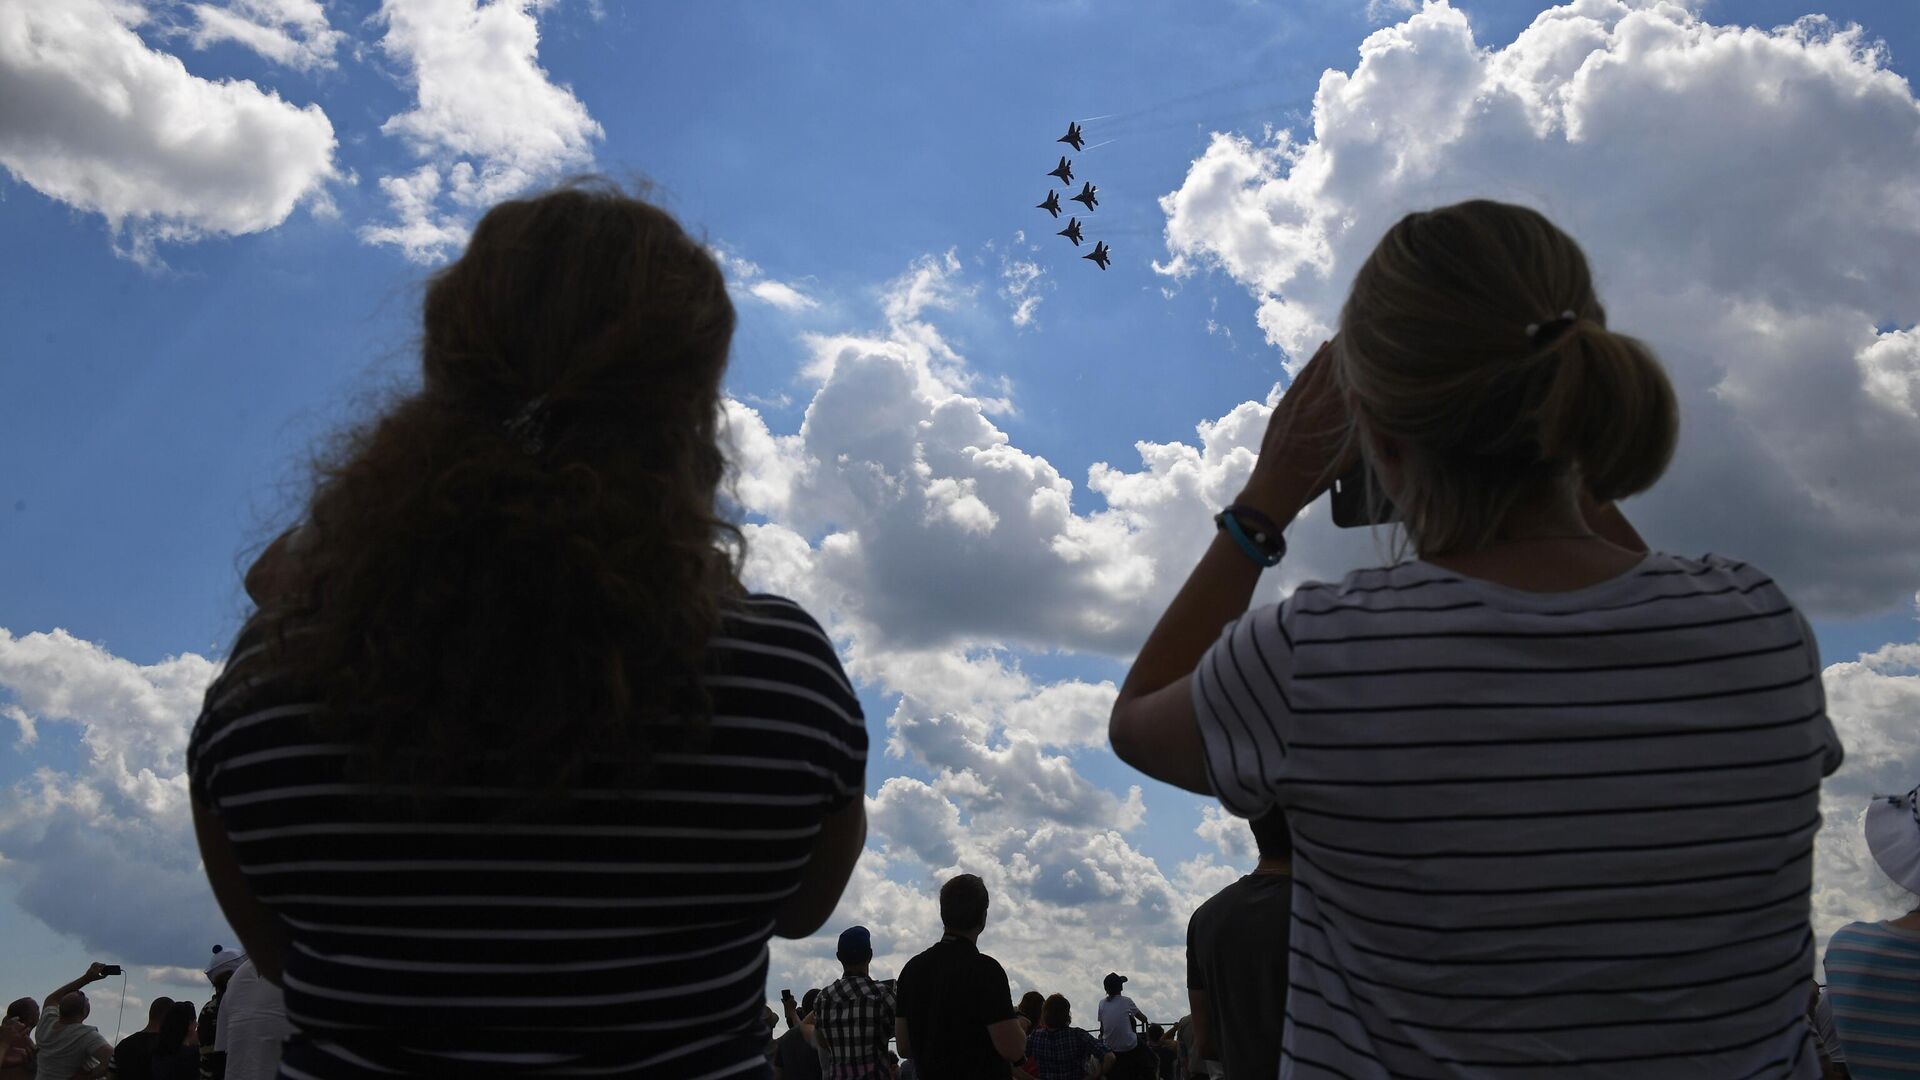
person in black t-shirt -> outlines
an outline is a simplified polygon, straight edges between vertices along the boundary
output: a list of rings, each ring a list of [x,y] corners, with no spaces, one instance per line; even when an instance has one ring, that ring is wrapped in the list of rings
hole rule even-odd
[[[149,1006],[149,1019],[146,1027],[126,1036],[113,1048],[108,1074],[116,1080],[148,1080],[151,1072],[151,1059],[157,1034],[168,1012],[174,1004],[173,999],[164,996],[155,998]]]
[[[912,1060],[917,1080],[1007,1080],[1012,1065],[1025,1057],[1025,1036],[1012,1003],[1009,984],[1002,965],[977,949],[977,939],[985,927],[989,896],[982,879],[965,873],[945,882],[940,892],[941,915],[945,933],[941,941],[912,959],[902,970],[898,982],[896,1042],[901,1056]]]
[[[1255,869],[1202,904],[1190,918],[1188,937],[1188,985],[1198,1052],[1202,1058],[1222,1063],[1227,1076],[1269,1076],[1277,1073],[1287,1001],[1292,882],[1290,832],[1284,811],[1276,807],[1250,823],[1260,857]]]

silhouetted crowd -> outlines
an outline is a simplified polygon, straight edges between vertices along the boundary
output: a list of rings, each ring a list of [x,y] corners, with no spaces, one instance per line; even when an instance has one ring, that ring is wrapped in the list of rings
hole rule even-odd
[[[70,1080],[105,1077],[117,1080],[270,1080],[277,1075],[282,1043],[291,1033],[278,988],[262,978],[243,952],[216,945],[205,971],[213,996],[202,1006],[160,995],[148,1003],[147,1025],[114,1043],[89,1022],[93,1003],[83,987],[111,978],[120,969],[96,962],[81,976],[37,1001],[29,996],[7,1006],[4,1063],[0,1065],[0,1080]]]

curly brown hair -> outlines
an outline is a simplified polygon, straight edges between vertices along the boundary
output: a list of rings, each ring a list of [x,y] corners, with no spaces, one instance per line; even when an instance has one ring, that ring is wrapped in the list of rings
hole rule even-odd
[[[727,462],[719,445],[720,391],[736,316],[716,261],[663,210],[592,179],[495,206],[480,220],[462,257],[433,276],[425,292],[421,387],[341,438],[319,461],[298,550],[278,578],[280,602],[262,604],[263,667],[312,690],[325,706],[318,726],[353,747],[355,774],[420,790],[453,783],[505,783],[558,796],[580,777],[588,761],[624,764],[640,779],[656,751],[699,741],[708,702],[699,682],[705,649],[738,586],[741,532],[716,509]]]

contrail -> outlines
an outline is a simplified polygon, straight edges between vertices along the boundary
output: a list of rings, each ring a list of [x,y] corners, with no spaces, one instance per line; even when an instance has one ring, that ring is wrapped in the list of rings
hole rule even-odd
[[[1082,124],[1110,118],[1118,114],[1103,114],[1103,115],[1084,118],[1074,121]]]
[[[1096,144],[1088,146],[1082,152],[1087,152],[1109,144],[1115,141],[1114,139],[1108,139]]]

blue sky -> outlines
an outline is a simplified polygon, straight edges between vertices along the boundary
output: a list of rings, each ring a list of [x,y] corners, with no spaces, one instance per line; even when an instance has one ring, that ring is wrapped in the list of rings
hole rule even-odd
[[[965,359],[940,392],[1009,405],[976,408],[1016,448],[1071,481],[1076,515],[1110,509],[1087,482],[1097,463],[1195,498],[1221,477],[1184,486],[1143,465],[1137,442],[1202,447],[1194,425],[1250,415],[1281,377],[1290,316],[1325,319],[1354,240],[1336,238],[1322,285],[1309,285],[1286,253],[1293,210],[1343,220],[1339,198],[1381,197],[1372,214],[1452,197],[1575,144],[1566,138],[1503,168],[1465,134],[1429,148],[1466,166],[1421,178],[1417,168],[1275,200],[1239,168],[1277,168],[1266,126],[1314,143],[1322,71],[1355,72],[1362,41],[1413,18],[1409,6],[1351,0],[1185,4],[993,3],[973,5],[552,3],[532,11],[539,68],[598,124],[584,157],[412,144],[381,129],[424,98],[419,70],[381,44],[394,25],[374,3],[326,3],[332,65],[289,66],[228,40],[197,46],[190,6],[149,2],[140,40],[203,80],[249,80],[295,106],[323,109],[336,142],[327,176],[275,223],[142,246],[137,208],[118,231],[42,177],[45,151],[0,104],[0,428],[12,463],[0,473],[0,625],[15,639],[61,627],[78,643],[0,664],[0,696],[36,717],[37,737],[0,760],[0,936],[16,946],[12,994],[42,994],[113,941],[128,950],[136,995],[187,990],[145,969],[199,964],[210,941],[180,933],[176,946],[105,924],[144,918],[137,875],[114,874],[64,922],[18,895],[58,859],[40,769],[68,787],[89,782],[120,717],[64,713],[55,684],[186,654],[218,659],[244,612],[238,568],[294,512],[306,453],[388,381],[408,376],[422,262],[362,234],[396,215],[378,181],[429,164],[513,159],[533,183],[585,168],[656,183],[656,197],[727,255],[742,295],[730,390],[774,437],[798,434],[807,410],[851,369],[819,374],[821,341],[928,342]],[[1802,201],[1771,202],[1756,174],[1753,229],[1713,232],[1694,304],[1703,333],[1726,311],[1765,306],[1777,339],[1819,351],[1826,318],[1853,351],[1823,356],[1822,384],[1905,386],[1905,338],[1920,308],[1885,295],[1797,308],[1779,284],[1724,268],[1769,264],[1761,236],[1796,245],[1805,203],[1839,206],[1803,223],[1867,266],[1920,256],[1911,219],[1890,230],[1845,185],[1912,194],[1894,150],[1913,131],[1897,107],[1849,109],[1826,125],[1851,171],[1798,160],[1793,141],[1768,138],[1778,88],[1819,84],[1782,50],[1738,75],[1724,107],[1729,141],[1750,118],[1760,133],[1689,162],[1682,130],[1650,113],[1648,144],[1675,139],[1641,197],[1703,208],[1735,201],[1704,189],[1734,153],[1805,180]],[[1046,825],[1031,812],[939,783],[943,771],[1002,785],[1010,759],[948,759],[887,722],[941,696],[911,682],[907,652],[1024,672],[1029,699],[1056,685],[1082,694],[1122,675],[1122,659],[1204,528],[1149,522],[1170,495],[1133,506],[1119,536],[1155,537],[1154,583],[1115,600],[1122,629],[1051,637],[1052,616],[1013,606],[1005,621],[949,628],[852,606],[823,612],[854,650],[876,747],[869,789],[896,775],[922,782],[879,806],[876,856],[847,913],[910,934],[926,913],[876,881],[921,889],[952,848],[937,824],[902,807],[952,805],[977,833]],[[1780,550],[1783,580],[1804,585],[1828,661],[1915,641],[1920,563],[1847,545],[1917,527],[1887,448],[1920,446],[1920,420],[1891,407],[1884,418],[1835,423],[1804,460],[1851,462],[1818,477],[1759,461],[1751,471],[1788,476],[1703,521],[1651,499],[1654,543],[1669,519],[1679,549]],[[1032,921],[1087,878],[1149,858],[1167,878],[1166,896],[1094,890],[1095,927],[1183,924],[1181,905],[1246,858],[1244,841],[1196,836],[1202,801],[1146,784],[1143,816],[1127,817],[1128,771],[1084,737],[1038,735],[1080,777],[1057,851],[1028,836]],[[1865,62],[1824,61],[1834,81],[1914,77],[1920,13],[1904,1],[1757,2],[1693,4],[1693,24],[1771,29],[1812,13],[1863,26],[1885,53]],[[1662,236],[1604,237],[1610,195],[1585,199],[1547,168],[1524,190],[1565,211],[1651,327],[1676,366],[1702,348],[1636,267]],[[1102,191],[1086,231],[1115,248],[1111,271],[1083,262],[1038,209],[1066,119],[1097,116],[1074,170]],[[1800,367],[1754,362],[1700,374],[1699,408],[1735,408],[1724,431],[1768,431]],[[858,532],[877,566],[882,527],[808,516],[774,497],[748,509],[824,558],[827,533]],[[1456,2],[1478,45],[1499,53],[1551,4]],[[139,820],[138,798],[110,796],[117,856],[144,834],[178,857],[177,827]],[[1856,491],[1830,530],[1810,511],[1774,538],[1764,508]],[[776,978],[819,975],[826,951],[813,945],[776,952]],[[1037,266],[1032,319],[1016,326],[1008,269]],[[979,706],[989,751],[1023,724],[1006,704]],[[139,189],[147,159],[106,154],[87,167]],[[905,281],[928,268],[936,301],[892,318]],[[1080,973],[1037,951],[1025,972],[1092,985],[1100,959]],[[1908,694],[1913,678],[1885,664],[1842,675]],[[1237,247],[1231,222],[1276,222],[1269,250]],[[770,304],[744,292],[754,282],[782,282],[809,303]],[[1174,971],[1165,943],[1120,954],[1148,971]],[[1336,537],[1322,529],[1305,565],[1337,570]],[[1861,206],[1874,249],[1848,244],[1847,205]],[[132,770],[177,777],[179,761],[133,755]],[[1320,149],[1349,145],[1331,112],[1317,133]],[[1382,93],[1375,106],[1414,115],[1421,101]],[[22,57],[0,53],[0,78],[25,79]],[[443,198],[435,212],[457,225],[473,211]],[[1636,139],[1596,125],[1588,147]],[[1112,831],[1125,850],[1084,856]],[[927,564],[930,595],[951,567]],[[755,458],[752,475],[778,474],[773,458]],[[167,926],[206,927],[197,910]]]

